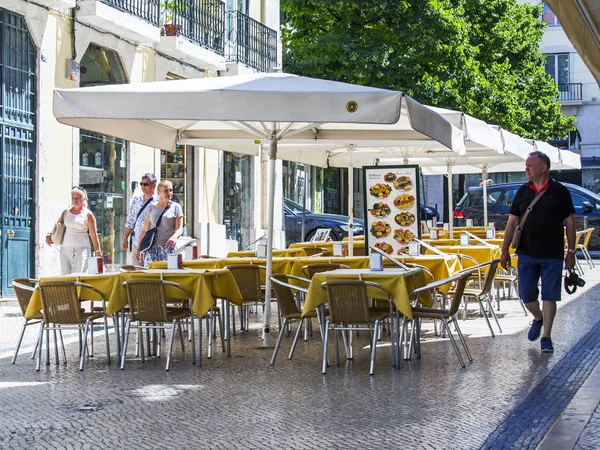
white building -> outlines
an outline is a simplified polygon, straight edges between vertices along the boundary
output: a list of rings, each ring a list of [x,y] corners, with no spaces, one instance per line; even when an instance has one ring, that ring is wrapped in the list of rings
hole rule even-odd
[[[252,240],[266,222],[261,189],[251,189],[265,185],[266,170],[261,158],[239,157],[214,150],[186,147],[174,155],[95,133],[58,124],[52,114],[53,89],[101,84],[134,83],[171,79],[223,76],[250,71],[269,71],[280,67],[279,0],[172,0],[159,2],[147,0],[4,0],[0,6],[0,150],[3,169],[0,174],[1,222],[0,275],[2,296],[11,293],[10,279],[19,276],[40,276],[59,273],[58,251],[45,245],[45,235],[69,203],[71,186],[82,186],[88,191],[89,205],[96,217],[106,263],[116,265],[126,261],[126,254],[119,248],[130,200],[143,173],[150,172],[173,181],[178,201],[184,206],[187,235],[200,239],[203,253],[224,254],[227,249]]]

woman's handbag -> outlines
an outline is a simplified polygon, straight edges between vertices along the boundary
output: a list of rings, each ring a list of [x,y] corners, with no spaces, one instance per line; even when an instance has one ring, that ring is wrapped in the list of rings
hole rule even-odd
[[[157,221],[156,226],[151,228],[145,233],[143,237],[139,243],[139,251],[144,252],[148,251],[154,244],[155,238],[156,240],[157,230],[161,222],[163,216],[167,210],[170,206],[170,204],[165,207],[165,208],[159,217]]]
[[[128,249],[129,251],[133,251],[133,241],[135,234],[135,228],[138,220],[140,216],[147,206],[152,202],[153,198],[154,197],[150,197],[144,204],[138,212],[134,222],[132,230],[127,239]]]
[[[527,208],[527,210],[517,226],[512,239],[511,244],[514,249],[517,250],[520,243],[523,227],[526,219],[529,213],[532,209],[535,204],[542,196],[546,191],[546,189],[537,194],[536,196]]]
[[[65,212],[63,212],[58,222],[55,223],[50,233],[51,239],[53,244],[58,245],[62,244],[66,230],[66,226],[64,224],[64,216]]]

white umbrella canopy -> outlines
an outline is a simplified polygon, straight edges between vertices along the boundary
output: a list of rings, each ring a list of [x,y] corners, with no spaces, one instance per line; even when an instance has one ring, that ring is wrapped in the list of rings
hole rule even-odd
[[[256,155],[263,139],[269,142],[269,191],[267,249],[267,272],[264,331],[264,344],[268,346],[268,335],[271,311],[270,304],[270,276],[272,271],[273,225],[275,181],[275,163],[279,141],[296,142],[330,142],[342,145],[358,143],[397,144],[404,139],[420,140],[426,136],[434,138],[446,146],[458,149],[462,147],[462,133],[440,117],[401,92],[278,73],[100,86],[54,90],[53,113],[60,123],[115,136],[145,145],[173,151],[177,144],[198,145]]]

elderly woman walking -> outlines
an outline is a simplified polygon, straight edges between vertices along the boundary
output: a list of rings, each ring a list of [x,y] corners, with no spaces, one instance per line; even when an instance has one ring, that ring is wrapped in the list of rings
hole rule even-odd
[[[100,244],[96,228],[96,220],[94,215],[87,207],[87,196],[86,191],[82,188],[78,186],[72,188],[71,193],[71,207],[65,210],[61,215],[59,222],[63,222],[66,228],[63,240],[61,244],[60,252],[61,274],[77,273],[86,272],[88,257],[90,257],[90,237],[95,251],[95,256],[101,256]],[[51,235],[47,233],[46,238],[46,243],[50,246],[54,244]]]

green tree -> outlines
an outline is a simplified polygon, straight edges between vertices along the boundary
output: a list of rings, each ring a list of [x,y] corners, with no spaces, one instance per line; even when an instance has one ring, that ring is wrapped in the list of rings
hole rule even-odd
[[[526,137],[547,140],[553,136],[565,136],[571,129],[575,118],[563,116],[558,101],[559,93],[555,82],[544,72],[544,57],[538,48],[546,25],[541,20],[541,6],[518,4],[511,0],[281,0],[281,10],[286,13],[283,23],[284,69],[296,74],[392,89],[401,90],[423,103],[462,111]]]

